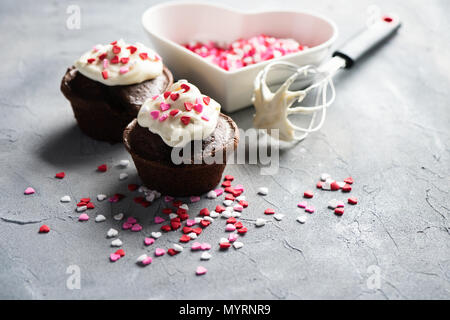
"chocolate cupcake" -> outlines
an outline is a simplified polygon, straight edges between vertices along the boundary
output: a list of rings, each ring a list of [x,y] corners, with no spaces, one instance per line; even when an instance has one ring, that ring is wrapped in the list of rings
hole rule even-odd
[[[164,94],[152,97],[144,103],[136,119],[128,125],[124,132],[124,144],[132,157],[140,177],[144,184],[151,189],[173,196],[199,195],[211,190],[220,182],[229,155],[236,150],[239,139],[239,131],[232,118],[220,113],[220,105],[209,97],[201,94],[198,88],[184,80],[180,80],[172,85]]]
[[[149,98],[166,91],[173,83],[173,77],[170,71],[164,66],[160,57],[154,52],[140,43],[133,45],[125,44],[123,40],[119,40],[107,45],[97,45],[91,50],[82,55],[67,71],[62,80],[61,91],[70,102],[79,127],[86,134],[95,139],[113,143],[122,141],[123,130],[137,115],[142,104]]]

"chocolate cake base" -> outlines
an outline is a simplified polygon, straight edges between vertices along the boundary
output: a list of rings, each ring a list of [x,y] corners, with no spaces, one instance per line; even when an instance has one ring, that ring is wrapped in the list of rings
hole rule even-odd
[[[216,163],[208,164],[204,162],[200,164],[181,164],[177,165],[173,163],[170,158],[172,148],[164,143],[162,139],[157,135],[152,133],[146,128],[140,127],[136,119],[131,122],[124,131],[123,137],[125,146],[132,157],[138,172],[139,176],[145,185],[151,189],[156,190],[164,194],[174,196],[183,196],[200,195],[213,189],[220,183],[222,175],[226,165],[227,155],[236,150],[239,139],[239,132],[237,126],[231,118],[225,115],[221,114],[216,129],[209,137],[202,141],[203,157],[213,156],[220,153],[224,155],[224,159],[223,163]],[[199,155],[194,153],[191,160],[193,161]],[[151,150],[145,150],[146,145]]]
[[[170,71],[165,67],[162,74],[154,79],[145,81],[139,84],[120,86],[107,86],[99,82],[90,79],[78,72],[76,68],[72,66],[67,71],[61,83],[61,90],[65,96],[70,102],[78,125],[83,132],[92,138],[113,143],[122,141],[123,131],[128,124],[136,117],[139,110],[142,105],[146,100],[154,95],[162,93],[173,84],[173,77]]]

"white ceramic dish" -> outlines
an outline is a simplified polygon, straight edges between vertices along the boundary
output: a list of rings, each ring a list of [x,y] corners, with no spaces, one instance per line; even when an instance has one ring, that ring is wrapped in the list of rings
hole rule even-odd
[[[281,57],[277,59],[291,62],[300,65],[313,64],[318,65],[328,56],[330,47],[337,37],[337,27],[331,20],[319,15],[304,11],[276,11],[242,12],[219,5],[194,2],[169,2],[153,6],[146,10],[142,16],[142,23],[155,49],[163,58],[165,63],[173,73],[176,79],[186,79],[199,87],[202,91],[218,101],[225,112],[232,112],[250,105],[253,91],[253,82],[258,72],[268,63],[274,59],[249,66],[233,71],[226,71],[211,63],[180,45],[193,40],[200,41],[206,41],[210,40],[229,43],[239,38],[249,38],[262,33],[277,37],[292,38],[309,47],[307,50]]]

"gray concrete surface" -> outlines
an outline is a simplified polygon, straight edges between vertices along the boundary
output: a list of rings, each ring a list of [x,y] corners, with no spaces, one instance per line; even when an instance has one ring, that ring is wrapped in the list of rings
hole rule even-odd
[[[278,299],[450,299],[449,213],[450,209],[450,112],[449,108],[450,68],[449,3],[442,1],[386,1],[377,3],[384,10],[397,12],[404,22],[399,34],[373,56],[336,78],[337,98],[322,130],[282,155],[279,173],[274,176],[261,176],[256,165],[232,165],[225,170],[245,186],[250,205],[243,216],[250,220],[263,216],[263,211],[268,205],[287,215],[281,223],[273,221],[256,230],[251,224],[242,249],[219,252],[215,245],[210,262],[199,262],[200,253],[184,252],[176,256],[156,258],[152,265],[142,269],[134,263],[137,256],[152,249],[143,246],[143,236],[158,227],[150,223],[161,204],[157,203],[147,209],[136,206],[126,188],[127,183],[139,181],[133,166],[123,170],[114,166],[120,159],[129,158],[123,146],[96,142],[83,135],[76,126],[71,109],[59,90],[60,80],[66,69],[79,54],[95,43],[120,38],[147,41],[140,23],[140,13],[155,1],[8,1],[0,2],[0,23],[2,46],[0,53],[0,165],[0,298],[21,299],[101,299],[105,298]],[[295,206],[304,190],[313,188],[322,171],[342,179],[352,174],[356,182],[352,194],[359,198],[361,204],[347,209],[341,218],[325,208],[329,199],[338,196],[345,200],[347,195],[318,192],[312,202],[318,209],[303,226],[294,220],[301,211]],[[339,44],[365,21],[366,7],[373,1],[283,1],[283,8],[306,8],[320,12],[335,20],[340,30]],[[101,193],[110,194],[124,192],[129,197],[118,204],[98,203],[94,212],[105,214],[108,221],[79,223],[72,204],[61,204],[58,199],[67,193],[74,199]],[[120,232],[128,256],[115,263],[109,263],[110,241],[104,237],[108,228],[120,226],[110,215],[121,211],[139,217],[144,225],[143,233]],[[231,6],[244,9],[280,7],[280,1],[225,1]],[[68,30],[66,9],[70,3],[81,7],[81,30]],[[199,240],[216,244],[225,233],[223,219],[206,230]],[[80,266],[81,290],[67,289],[67,268],[72,265]],[[231,115],[241,127],[249,128],[252,112],[251,108]],[[180,233],[171,233],[158,240],[159,246],[166,248],[178,239]],[[204,277],[195,277],[195,269],[200,264],[210,270]],[[112,167],[106,174],[98,174],[94,169],[103,162]],[[369,286],[377,269],[381,277],[379,289]],[[258,186],[269,186],[270,194],[265,197],[256,196]],[[205,200],[192,205],[192,211],[219,201]],[[48,224],[53,230],[45,235],[36,233],[42,223]],[[33,186],[37,192],[29,197],[22,194],[26,186]],[[52,178],[59,170],[68,173],[63,181]],[[127,181],[119,181],[118,175],[122,170],[131,174]]]

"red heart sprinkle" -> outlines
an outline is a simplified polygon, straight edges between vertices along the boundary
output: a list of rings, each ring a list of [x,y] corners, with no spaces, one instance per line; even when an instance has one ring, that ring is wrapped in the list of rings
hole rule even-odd
[[[167,232],[172,230],[170,225],[166,224],[167,225],[162,225],[160,229],[163,231]]]
[[[200,235],[202,233],[202,229],[200,228],[193,228],[193,232],[198,235]]]
[[[131,52],[129,53],[133,54],[137,51],[137,47],[133,46],[128,46],[127,49]]]
[[[235,224],[237,222],[235,218],[233,217],[231,217],[227,219],[226,223],[229,224]]]
[[[122,249],[120,249],[115,252],[115,253],[120,255],[121,257],[125,256],[125,251]]]
[[[174,117],[176,115],[180,112],[178,109],[174,109],[169,112],[170,114],[170,116]]]
[[[248,207],[248,202],[246,200],[242,200],[238,202],[240,203],[239,204],[244,208]]]
[[[169,214],[173,212],[174,211],[170,208],[163,208],[162,211],[162,213],[167,214]]]
[[[138,189],[140,187],[136,184],[128,184],[128,190],[130,191],[134,191]]]
[[[344,211],[344,208],[340,207],[338,209],[337,207],[334,211],[335,214],[340,216],[343,215]]]
[[[89,58],[91,59],[87,59],[87,62],[91,64],[92,63],[95,61],[95,58]]]
[[[348,203],[354,205],[355,205],[359,202],[358,201],[356,197],[352,197],[348,198]]]
[[[223,206],[219,205],[217,205],[215,209],[216,212],[220,213],[226,210],[225,209]]]
[[[98,56],[98,57],[100,61],[105,59],[107,56],[107,55],[108,54],[104,53]]]
[[[87,202],[79,202],[78,204],[77,202],[77,207],[86,206],[87,204]]]
[[[114,41],[109,44],[113,45],[116,45],[117,43],[117,41]]]
[[[192,239],[187,235],[182,235],[179,240],[181,242],[185,243],[190,241]]]
[[[182,231],[185,235],[186,234],[193,232],[193,229],[190,227],[184,226],[186,227],[183,227]]]
[[[105,164],[103,164],[97,167],[98,171],[102,172],[106,172],[107,170],[107,165]]]
[[[139,56],[142,60],[144,60],[148,59],[148,54],[144,52],[142,53],[140,53]]]
[[[345,179],[344,182],[348,184],[353,184],[354,182],[353,178],[351,177],[349,177]]]
[[[338,190],[340,189],[339,184],[335,181],[333,181],[330,185],[331,190],[334,191]]]
[[[96,207],[95,206],[92,202],[88,202],[90,203],[86,203],[88,204],[86,205],[88,209],[92,209]]]
[[[119,62],[119,58],[117,55],[115,56],[111,59],[111,64],[118,64]]]
[[[319,189],[321,189],[323,185],[323,183],[324,182],[321,181],[317,182],[316,187]]]
[[[266,215],[270,215],[275,213],[275,210],[270,208],[266,209],[264,212]]]
[[[62,179],[65,177],[65,172],[58,172],[60,173],[56,173],[55,178]]]
[[[353,189],[352,188],[349,184],[346,184],[342,187],[342,191],[345,192],[349,192]]]
[[[114,54],[118,54],[122,51],[121,50],[120,46],[114,45],[113,46],[112,50]]]
[[[173,218],[169,221],[174,222],[178,222],[178,223],[182,220],[178,217],[174,217],[176,218]]]
[[[232,245],[228,242],[221,242],[220,244],[220,248],[223,249],[227,249]]]
[[[179,207],[183,204],[182,201],[178,200],[176,200],[172,202],[173,206],[178,208]]]
[[[129,57],[122,57],[121,59],[120,57],[120,62],[123,64],[127,64],[129,61]]]
[[[234,180],[234,176],[230,175],[225,175],[224,180],[234,181],[232,180]]]
[[[173,256],[179,253],[179,252],[174,250],[173,248],[169,248],[167,251],[167,253],[171,256]]]
[[[236,231],[240,234],[244,234],[249,230],[245,227],[241,227],[243,228],[240,228]]]
[[[87,203],[91,201],[91,198],[87,197],[88,198],[82,198],[81,197],[80,202],[84,202]]]
[[[201,220],[200,225],[201,227],[205,227],[209,226],[210,222],[211,221],[205,220]]]
[[[192,119],[188,116],[183,116],[181,117],[181,121],[184,125],[188,125],[190,123],[190,119]]]
[[[42,225],[39,230],[39,233],[48,233],[50,230],[50,228],[46,225]]]
[[[179,214],[180,219],[183,221],[187,220],[189,217],[190,216],[186,213],[187,214]]]
[[[242,222],[238,221],[240,222],[235,223],[236,230],[237,229],[241,229],[243,226]]]
[[[170,96],[171,100],[176,101],[179,97],[179,93],[172,93]]]
[[[209,105],[210,101],[210,97],[206,96],[204,97],[203,98],[203,102],[207,105]]]
[[[181,84],[180,86],[183,90],[184,88],[184,93],[188,92],[190,89],[190,87],[186,84]]]
[[[304,197],[307,198],[313,198],[313,192],[311,191],[305,191],[304,193]]]
[[[210,214],[210,210],[209,212],[208,208],[204,208],[200,210],[199,215],[202,216],[209,216]]]
[[[170,224],[173,230],[176,230],[180,228],[181,227],[181,223],[177,221],[171,221]]]
[[[236,190],[234,188],[230,186],[231,187],[227,187],[223,190],[227,193],[232,193]]]
[[[105,80],[108,79],[108,74],[107,70],[103,70],[102,72],[102,76]]]
[[[171,94],[171,92],[170,91],[166,91],[166,93],[165,91],[163,95],[166,100]]]
[[[227,181],[229,180],[222,182],[222,187],[230,187],[231,185],[231,181]]]
[[[235,199],[235,198],[232,194],[228,194],[225,196],[225,200],[229,200],[234,201]]]
[[[185,108],[187,111],[191,111],[193,107],[193,104],[189,102],[185,102],[184,104]]]

